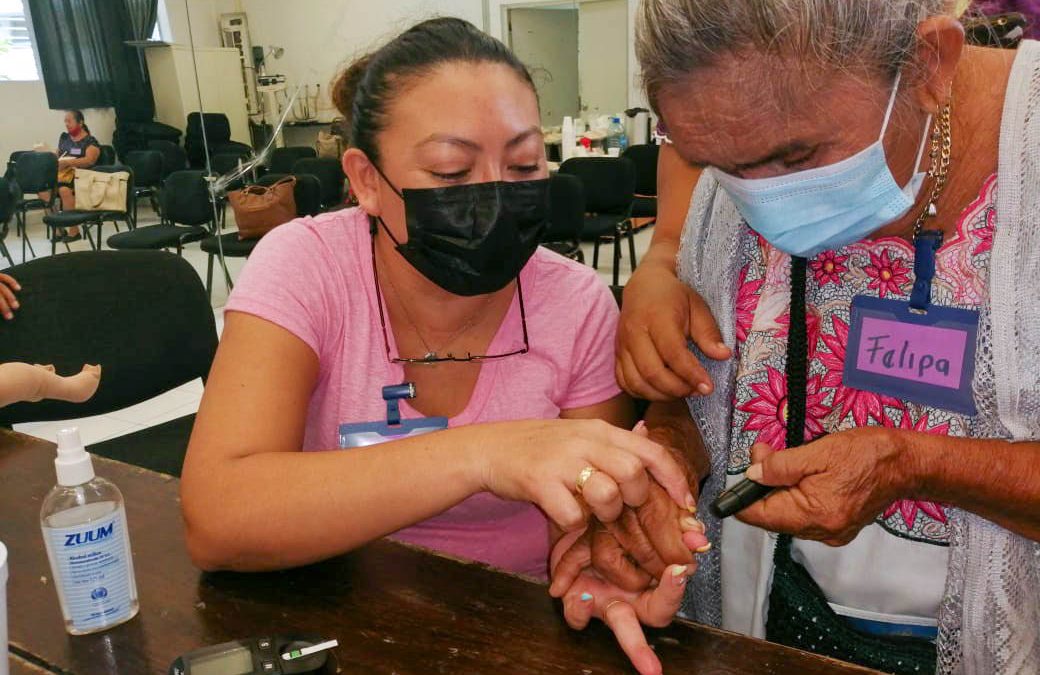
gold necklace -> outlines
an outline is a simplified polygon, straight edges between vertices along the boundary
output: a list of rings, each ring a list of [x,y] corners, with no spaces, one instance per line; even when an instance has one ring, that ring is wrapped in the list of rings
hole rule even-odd
[[[914,223],[913,235],[915,240],[924,229],[925,220],[937,217],[937,202],[947,182],[952,152],[951,101],[946,104],[942,110],[931,135],[930,163],[928,175],[934,180],[927,203]]]

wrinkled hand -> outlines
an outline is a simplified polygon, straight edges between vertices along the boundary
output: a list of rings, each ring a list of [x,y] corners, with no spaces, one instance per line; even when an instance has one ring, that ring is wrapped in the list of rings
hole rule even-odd
[[[663,572],[656,587],[640,592],[629,592],[615,586],[599,577],[594,571],[586,568],[562,594],[565,620],[573,629],[583,630],[592,618],[600,618],[611,629],[626,655],[641,675],[659,675],[662,671],[661,663],[647,642],[640,624],[656,627],[668,626],[680,608],[687,580],[695,569],[694,565],[672,565]],[[577,549],[587,560],[592,557],[587,535],[579,537],[576,543],[569,534],[556,545],[565,546],[572,550]],[[554,548],[553,557],[559,558],[558,552]]]
[[[653,401],[662,401],[694,395],[707,395],[713,391],[713,384],[705,369],[688,347],[687,335],[708,358],[721,360],[731,358],[731,350],[723,344],[721,334],[708,306],[698,294],[679,280],[673,271],[656,266],[642,266],[636,270],[625,289],[616,344],[617,360],[615,370],[619,385],[635,397]]]
[[[0,273],[0,314],[7,320],[13,319],[13,311],[20,307],[14,292],[22,290],[20,284],[12,277],[6,274]]]
[[[907,459],[906,442],[909,433],[883,428],[860,428],[833,434],[797,448],[776,452],[763,443],[752,447],[752,464],[746,476],[760,483],[781,488],[736,515],[743,522],[771,531],[787,533],[800,538],[820,541],[831,546],[840,546],[848,543],[895,499],[908,496],[913,492],[912,479],[913,472]]]
[[[594,522],[590,524],[591,564],[603,579],[623,589],[633,592],[644,590],[672,564],[688,564],[693,562],[692,551],[704,552],[709,546],[702,523],[695,518],[695,501],[680,509],[660,485],[651,481],[646,501],[641,505],[624,509],[618,519],[609,523]],[[668,430],[663,428],[649,430],[642,421],[633,431],[642,436],[647,436],[665,446],[684,471],[691,495],[695,498],[698,491],[698,477],[683,453],[669,446]],[[561,594],[586,567],[577,549],[563,553],[551,591]]]
[[[550,592],[555,597],[560,597],[582,572],[591,566],[600,577],[626,591],[635,592],[646,589],[654,579],[659,578],[669,565],[694,564],[693,552],[705,552],[710,546],[704,532],[704,526],[689,512],[678,508],[663,489],[652,482],[649,499],[640,507],[625,509],[618,520],[608,525],[592,520],[581,546],[559,547],[559,560],[556,565]]]

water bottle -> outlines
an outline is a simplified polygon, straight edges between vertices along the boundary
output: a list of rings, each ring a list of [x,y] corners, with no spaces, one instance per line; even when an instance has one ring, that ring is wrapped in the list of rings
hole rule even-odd
[[[75,636],[99,632],[130,620],[137,614],[139,606],[122,494],[114,484],[95,475],[91,459],[80,440],[78,429],[62,429],[58,434],[58,452],[55,461],[57,484],[44,499],[41,511],[41,526],[54,581],[67,632]]]
[[[607,131],[607,135],[604,142],[604,146],[608,155],[615,156],[623,152],[628,146],[628,141],[624,125],[621,122],[620,117],[613,117]]]

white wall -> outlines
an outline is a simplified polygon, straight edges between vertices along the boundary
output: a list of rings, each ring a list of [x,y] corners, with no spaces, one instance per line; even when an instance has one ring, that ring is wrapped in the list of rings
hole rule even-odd
[[[43,142],[55,148],[59,135],[65,130],[63,122],[64,111],[49,109],[44,85],[42,81],[0,81],[0,108],[3,112],[3,121],[0,125],[0,164],[5,164],[11,151],[31,149],[34,143]],[[84,110],[85,120],[92,133],[103,144],[111,144],[115,121],[114,111],[110,108]]]
[[[534,8],[515,8],[510,11],[510,46],[523,63],[528,66],[538,91],[542,124],[548,126],[559,124],[564,116],[579,116],[578,105],[579,72],[578,63],[578,10],[550,10]]]
[[[582,116],[590,119],[604,115],[621,114],[628,106],[626,28],[628,11],[625,0],[599,0],[580,3],[578,26],[579,73]]]
[[[160,0],[158,21],[165,41],[178,44],[189,45],[192,41],[196,47],[221,47],[218,23],[220,13],[232,11],[228,6],[234,4],[228,0]],[[189,36],[189,16],[191,32]],[[284,3],[287,7],[290,3]]]
[[[217,23],[221,13],[244,11],[248,17],[250,35],[254,46],[281,46],[285,51],[281,59],[267,58],[267,73],[285,74],[290,87],[310,85],[312,95],[316,84],[321,84],[322,100],[319,106],[320,117],[327,119],[337,116],[328,99],[328,85],[338,71],[354,57],[367,52],[402,30],[423,19],[438,16],[458,16],[481,27],[483,22],[483,0],[294,0],[290,3],[280,0],[188,0],[193,3],[191,14],[193,31],[198,44],[199,34],[212,30],[219,42]],[[197,4],[206,4],[213,10],[208,13],[194,10]],[[171,5],[182,0],[165,0]]]

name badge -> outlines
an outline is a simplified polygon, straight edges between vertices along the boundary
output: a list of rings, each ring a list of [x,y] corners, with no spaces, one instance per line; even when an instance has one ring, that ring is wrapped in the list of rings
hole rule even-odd
[[[81,148],[75,147],[74,147],[69,150],[69,154],[72,156],[79,156],[82,152]]]
[[[892,396],[937,408],[972,416],[977,412],[972,392],[979,313],[974,310],[929,305],[926,312],[913,311],[909,302],[861,296],[853,298],[847,355],[843,376],[845,386]]]

